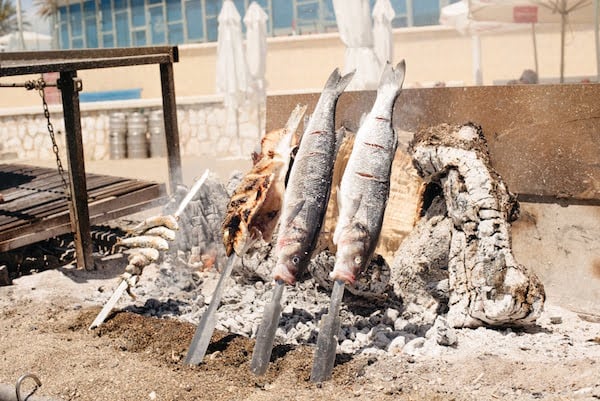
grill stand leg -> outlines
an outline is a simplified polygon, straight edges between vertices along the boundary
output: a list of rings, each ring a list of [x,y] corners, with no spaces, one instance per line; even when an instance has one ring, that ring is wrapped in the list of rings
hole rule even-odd
[[[89,270],[94,268],[92,253],[92,243],[90,227],[86,181],[81,127],[79,93],[81,89],[81,82],[77,77],[77,71],[65,71],[60,73],[59,83],[62,99],[68,161],[68,168],[71,196],[70,212],[72,228],[75,234],[76,254],[78,268]]]

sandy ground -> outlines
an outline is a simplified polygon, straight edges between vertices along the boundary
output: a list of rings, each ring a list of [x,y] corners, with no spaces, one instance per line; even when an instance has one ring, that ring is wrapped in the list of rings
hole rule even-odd
[[[308,380],[312,361],[312,347],[279,345],[275,350],[269,372],[263,377],[255,377],[248,371],[254,339],[217,331],[209,348],[205,363],[198,367],[185,367],[182,362],[196,327],[191,324],[172,320],[146,317],[129,312],[118,311],[99,329],[91,332],[87,328],[103,304],[93,294],[100,292],[110,293],[116,285],[115,278],[124,268],[104,259],[97,271],[87,272],[65,267],[18,278],[12,286],[0,287],[0,384],[14,384],[18,377],[27,372],[36,373],[43,384],[36,394],[58,400],[293,400],[348,399],[381,400],[600,400],[600,321],[591,316],[581,316],[553,304],[551,299],[537,325],[524,329],[464,329],[456,331],[457,343],[452,346],[441,346],[431,339],[423,338],[400,350],[377,357],[370,355],[338,355],[333,381],[317,386]],[[165,159],[88,163],[86,167],[89,172],[108,173],[165,181],[167,172]],[[207,167],[215,169],[224,180],[233,169],[244,169],[245,161],[228,161],[218,165],[209,159],[183,159],[184,182],[188,184]],[[206,282],[218,279],[215,272]]]
[[[343,400],[352,399],[391,400],[575,400],[600,399],[600,323],[584,320],[575,314],[550,304],[537,325],[525,330],[462,329],[457,331],[457,345],[445,347],[425,339],[411,348],[377,357],[368,355],[338,355],[333,381],[318,386],[308,381],[312,360],[313,347],[280,345],[275,348],[269,372],[262,378],[250,374],[249,366],[254,340],[224,332],[215,332],[204,363],[198,367],[185,367],[182,362],[194,332],[194,325],[170,319],[152,318],[117,310],[101,328],[89,332],[88,327],[102,305],[91,295],[101,290],[109,294],[116,285],[114,277],[121,269],[107,262],[100,270],[93,272],[78,271],[67,267],[22,277],[14,281],[14,285],[0,288],[0,383],[11,384],[25,372],[36,373],[43,383],[37,394],[59,400],[310,400],[319,399]]]

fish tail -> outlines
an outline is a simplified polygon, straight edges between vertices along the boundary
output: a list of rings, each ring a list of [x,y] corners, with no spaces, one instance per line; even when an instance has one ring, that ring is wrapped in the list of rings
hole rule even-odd
[[[397,64],[395,68],[392,67],[391,63],[387,62],[384,68],[379,85],[378,90],[378,95],[391,92],[397,95],[400,91],[402,87],[404,81],[405,75],[405,61],[403,60]]]
[[[343,92],[352,79],[356,71],[354,70],[345,75],[341,75],[337,67],[331,74],[326,82],[324,90],[335,92],[334,93],[338,96]]]

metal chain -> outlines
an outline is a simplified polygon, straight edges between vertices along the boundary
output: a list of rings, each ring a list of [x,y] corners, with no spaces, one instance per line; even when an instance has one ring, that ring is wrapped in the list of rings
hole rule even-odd
[[[46,101],[44,88],[46,87],[46,83],[42,77],[35,81],[29,81],[25,84],[32,84],[25,87],[28,89],[36,89],[42,99],[44,117],[46,118],[48,131],[52,144],[52,150],[55,156],[58,172],[60,176],[64,190],[65,196],[70,200],[70,194],[69,187],[65,178],[65,173],[59,153],[59,149],[56,141],[54,129],[50,116],[48,105]]]

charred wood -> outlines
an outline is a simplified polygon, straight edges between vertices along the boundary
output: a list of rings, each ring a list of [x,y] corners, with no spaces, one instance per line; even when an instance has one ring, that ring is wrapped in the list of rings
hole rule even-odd
[[[518,216],[519,207],[515,196],[509,192],[503,180],[491,166],[486,141],[479,127],[471,124],[456,126],[443,124],[417,133],[409,147],[415,167],[429,188],[422,193],[422,217],[396,254],[393,269],[393,280],[396,293],[408,302],[414,302],[427,309],[438,308],[444,301],[434,283],[442,283],[447,273],[448,281],[448,323],[453,327],[475,327],[483,325],[524,325],[534,323],[542,311],[545,298],[543,285],[532,271],[515,260],[512,250],[510,225]],[[439,191],[431,191],[432,185],[439,187]]]

